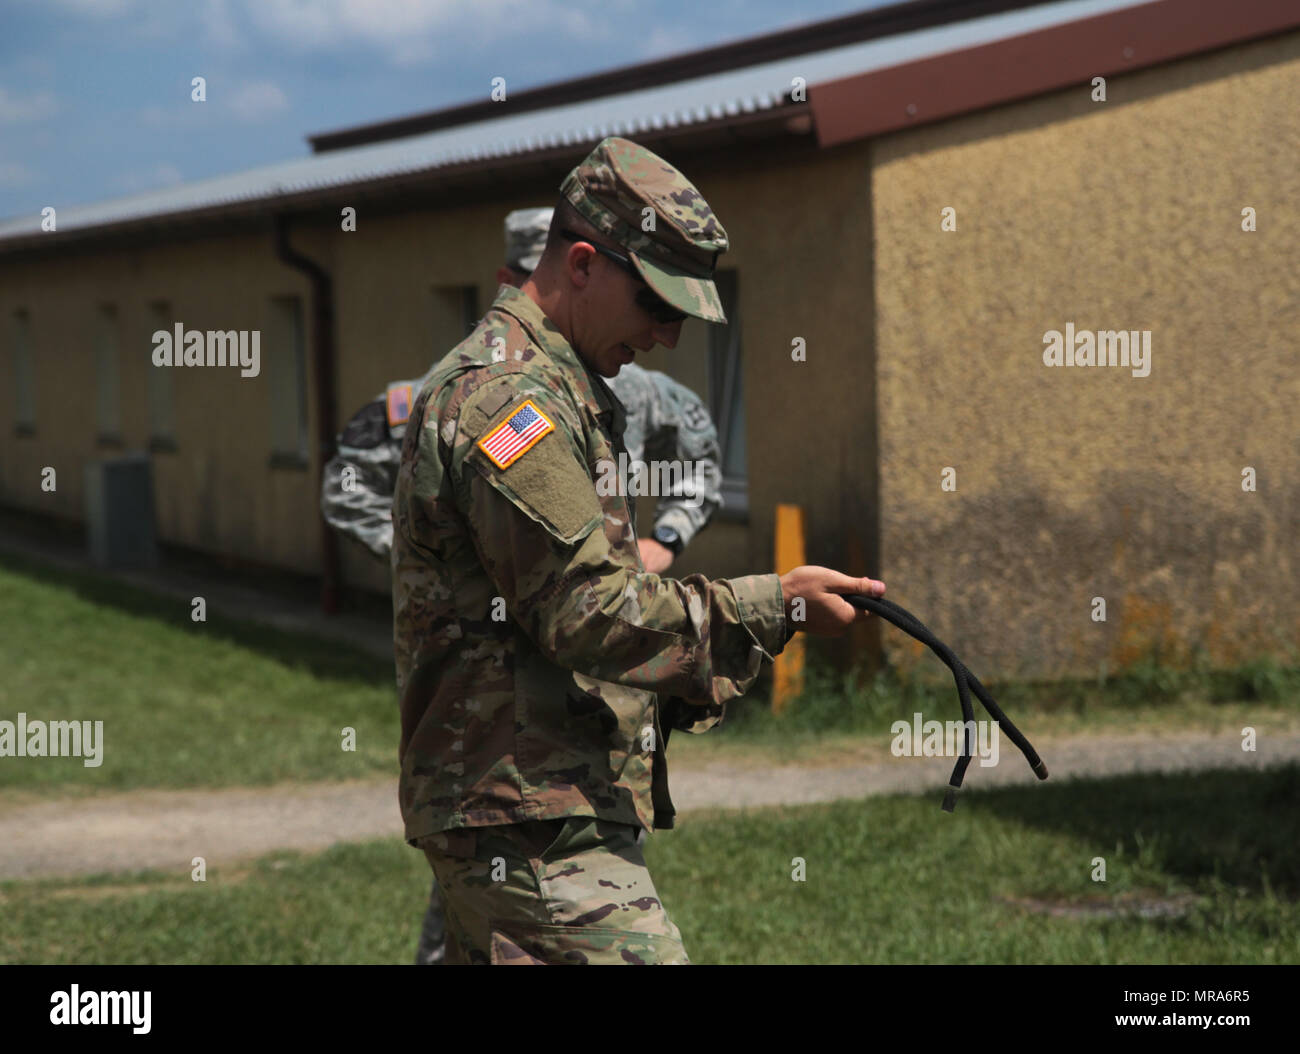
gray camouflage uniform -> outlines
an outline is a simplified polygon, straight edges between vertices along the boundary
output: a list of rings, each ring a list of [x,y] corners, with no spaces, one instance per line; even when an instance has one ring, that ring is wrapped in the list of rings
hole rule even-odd
[[[716,429],[703,404],[695,393],[663,373],[629,363],[623,366],[615,377],[605,380],[627,410],[627,426],[623,437],[630,461],[678,460],[693,466],[703,491],[694,498],[680,493],[660,497],[652,528],[669,527],[677,531],[684,546],[705,526],[715,510],[722,505],[720,461],[721,457]]]

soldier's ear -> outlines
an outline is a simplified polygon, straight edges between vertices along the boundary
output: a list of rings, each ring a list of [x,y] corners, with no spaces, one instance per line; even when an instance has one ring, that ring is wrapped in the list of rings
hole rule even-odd
[[[590,280],[591,274],[591,264],[597,255],[595,251],[577,244],[569,245],[566,262],[572,284],[580,288],[585,288]]]

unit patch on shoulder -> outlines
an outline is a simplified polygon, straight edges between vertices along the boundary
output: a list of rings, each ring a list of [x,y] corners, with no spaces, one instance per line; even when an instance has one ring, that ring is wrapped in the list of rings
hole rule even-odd
[[[409,384],[393,385],[387,390],[386,403],[388,425],[392,427],[405,423],[410,418],[413,398],[413,385]]]
[[[480,440],[477,444],[498,468],[505,469],[526,452],[548,433],[554,430],[554,426],[529,399],[517,410]]]
[[[683,418],[688,426],[695,431],[704,431],[708,429],[711,423],[707,412],[701,403],[694,401],[683,401],[682,408]]]

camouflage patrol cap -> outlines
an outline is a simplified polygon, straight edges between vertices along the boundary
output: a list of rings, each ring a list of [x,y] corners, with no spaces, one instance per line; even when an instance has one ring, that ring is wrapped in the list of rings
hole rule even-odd
[[[689,315],[713,322],[726,322],[713,274],[717,256],[728,249],[728,238],[705,199],[680,171],[647,149],[627,139],[612,137],[604,139],[563,181],[560,192],[591,225],[627,250],[640,276],[665,301]]]
[[[553,207],[517,209],[508,214],[505,221],[506,265],[514,269],[531,273],[536,268],[546,243],[553,212]]]

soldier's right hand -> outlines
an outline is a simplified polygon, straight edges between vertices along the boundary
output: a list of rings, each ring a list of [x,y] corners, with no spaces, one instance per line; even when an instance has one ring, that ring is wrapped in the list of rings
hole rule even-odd
[[[822,636],[840,636],[856,621],[870,617],[870,613],[857,609],[844,600],[842,595],[859,593],[877,597],[885,592],[885,583],[867,578],[852,577],[825,567],[807,565],[796,568],[780,577],[787,623],[792,629]],[[800,605],[795,604],[796,598],[804,602]]]

